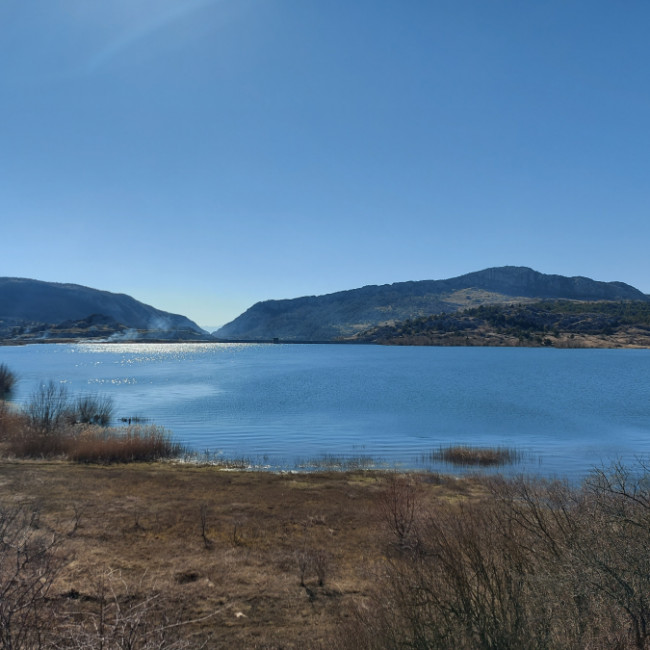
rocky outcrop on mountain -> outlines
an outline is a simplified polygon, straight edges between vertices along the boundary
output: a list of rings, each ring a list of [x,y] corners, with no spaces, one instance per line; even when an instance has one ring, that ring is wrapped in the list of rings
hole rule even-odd
[[[198,325],[184,316],[166,312],[140,302],[125,294],[118,294],[74,284],[61,284],[21,278],[0,278],[0,338],[17,340],[114,337],[143,338],[165,340],[193,340],[211,338]]]
[[[649,298],[636,288],[621,282],[602,282],[580,276],[570,277],[558,275],[543,274],[526,267],[505,266],[493,268],[460,276],[452,279],[439,281],[439,285],[455,289],[474,287],[509,296],[521,296],[535,298],[567,299],[596,301],[601,300],[644,300]]]
[[[461,309],[488,304],[504,304],[515,301],[524,302],[541,299],[598,300],[648,300],[648,296],[631,286],[621,282],[600,282],[584,277],[571,277],[543,274],[526,267],[507,266],[488,269],[449,279],[404,282],[378,286],[374,285],[325,295],[283,300],[270,300],[257,303],[237,318],[214,333],[216,337],[229,340],[267,340],[278,339],[290,341],[329,341],[350,337],[371,327],[446,312],[455,312]]]

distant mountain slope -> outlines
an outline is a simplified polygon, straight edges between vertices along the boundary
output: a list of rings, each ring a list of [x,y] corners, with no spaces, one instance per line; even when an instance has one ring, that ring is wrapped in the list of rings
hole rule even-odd
[[[73,284],[62,284],[29,279],[0,277],[0,319],[6,327],[40,328],[46,337],[47,325],[58,325],[58,336],[68,328],[82,337],[84,325],[97,331],[98,322],[121,333],[127,329],[160,333],[162,338],[187,338],[206,337],[205,332],[195,323],[184,316],[166,312],[140,302],[125,294],[118,294]]]
[[[443,312],[453,312],[466,307],[474,307],[484,304],[502,304],[515,300],[522,302],[541,299],[602,300],[648,300],[647,296],[632,286],[619,282],[600,282],[584,277],[569,277],[543,274],[526,267],[507,266],[488,269],[449,279],[404,282],[378,286],[373,285],[326,295],[283,300],[269,300],[255,304],[240,316],[214,333],[218,338],[238,340],[263,340],[267,339],[328,341],[351,336],[370,327]]]
[[[437,314],[389,325],[378,326],[357,335],[354,340],[391,345],[418,345],[451,346],[467,345],[490,346],[611,347],[650,347],[650,301],[586,301],[547,300],[522,304],[483,305],[453,313]]]

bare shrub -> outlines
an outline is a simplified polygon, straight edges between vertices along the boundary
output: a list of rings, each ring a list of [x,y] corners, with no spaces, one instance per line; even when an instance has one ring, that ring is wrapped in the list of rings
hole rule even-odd
[[[25,506],[0,507],[0,647],[9,650],[40,647],[51,624],[51,602],[48,597],[53,581],[62,567],[54,552],[57,544],[56,537],[39,528],[39,511]]]
[[[82,599],[77,598],[77,602],[82,601],[78,612],[71,611],[60,633],[60,640],[54,647],[90,650],[118,649],[131,650],[177,650],[194,647],[188,639],[183,639],[180,632],[183,627],[191,622],[182,621],[180,615],[172,621],[166,613],[170,610],[164,606],[164,599],[161,593],[143,580],[135,585],[124,580],[118,571],[106,570],[99,575],[93,591]]]
[[[488,504],[461,503],[454,507],[444,506],[431,511],[422,527],[419,553],[394,558],[389,568],[390,581],[386,589],[396,606],[397,620],[393,618],[391,628],[405,634],[411,643],[405,647],[476,648],[531,648],[531,637],[543,641],[547,616],[532,605],[537,601],[530,592],[533,584],[528,578],[535,574],[535,566],[516,530],[504,528],[505,523]],[[390,612],[385,612],[385,620],[391,621]]]
[[[11,393],[15,385],[16,381],[16,376],[9,368],[5,363],[0,363],[0,399]]]
[[[310,570],[311,570],[312,562],[311,554],[305,549],[295,551],[294,555],[300,578],[300,586],[304,588],[306,585],[305,581]]]
[[[108,396],[94,395],[82,395],[75,399],[72,412],[75,422],[83,424],[91,424],[101,426],[108,426],[111,421],[114,407],[112,399]]]
[[[618,626],[630,631],[628,643],[635,648],[647,648],[650,643],[650,491],[648,467],[642,463],[640,467],[633,470],[618,464],[607,470],[595,470],[585,484],[585,491],[584,532],[580,544],[571,548],[573,555],[583,568],[581,576],[587,591],[600,597],[607,610],[615,612]]]
[[[295,563],[297,567],[300,580],[300,586],[308,590],[308,592],[312,598],[315,594],[309,590],[307,583],[310,578],[315,578],[316,582],[319,587],[324,587],[326,580],[331,568],[332,560],[331,553],[324,549],[319,547],[305,546],[304,548],[295,551],[293,555]]]
[[[646,466],[634,472],[620,466],[595,472],[581,487],[558,481],[492,478],[483,482],[490,496],[452,503],[437,501],[419,518],[417,551],[390,555],[369,600],[359,603],[353,619],[355,647],[382,648],[577,648],[590,647],[647,648],[650,641],[650,479]],[[393,520],[387,520],[389,529],[396,530]]]
[[[389,474],[386,479],[386,487],[379,493],[378,506],[380,517],[385,523],[392,534],[398,547],[403,548],[414,547],[417,543],[417,523],[420,507],[421,488],[418,477],[406,475]]]
[[[72,409],[66,387],[53,381],[42,383],[32,395],[25,408],[32,429],[40,434],[48,436],[58,433],[69,419]]]
[[[320,548],[312,550],[312,558],[311,562],[318,581],[318,586],[322,587],[325,586],[325,582],[331,566],[331,554],[324,549]]]

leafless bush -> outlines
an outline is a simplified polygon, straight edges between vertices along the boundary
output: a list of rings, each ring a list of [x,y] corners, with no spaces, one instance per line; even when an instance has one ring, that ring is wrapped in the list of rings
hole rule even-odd
[[[33,394],[25,407],[19,412],[8,412],[0,426],[7,453],[20,458],[39,458],[66,455],[71,437],[74,433],[70,423],[70,404],[65,386],[51,382],[41,385]]]
[[[298,569],[300,580],[300,586],[307,589],[307,583],[310,577],[316,578],[316,582],[319,587],[325,586],[326,579],[331,568],[332,558],[331,553],[324,549],[309,546],[295,551],[294,556],[295,563]]]
[[[299,573],[300,581],[301,588],[306,586],[305,582],[308,572],[311,568],[311,554],[304,549],[302,549],[295,552],[294,554]]]
[[[0,363],[0,399],[4,398],[7,394],[11,393],[15,385],[16,381],[16,376],[9,368],[5,363]]]
[[[0,647],[9,650],[41,647],[51,626],[51,603],[48,597],[52,584],[62,566],[55,553],[57,542],[56,536],[42,529],[39,524],[39,511],[25,506],[0,507]]]
[[[71,505],[73,510],[72,527],[68,534],[69,537],[73,537],[76,533],[81,524],[82,518],[85,512],[85,508],[84,505],[78,502],[74,501]]]
[[[420,507],[421,486],[417,477],[407,475],[389,474],[386,479],[386,487],[379,493],[378,504],[380,516],[394,537],[398,548],[413,548],[417,543],[417,523]]]
[[[113,402],[110,397],[97,395],[84,395],[79,397],[74,401],[73,410],[73,417],[75,422],[83,424],[92,424],[102,426],[108,426],[111,421],[113,413]]]
[[[62,626],[56,648],[95,650],[177,650],[194,647],[190,640],[182,638],[181,630],[192,621],[182,621],[180,612],[177,619],[170,620],[160,592],[143,580],[135,586],[124,580],[118,571],[106,570],[99,575],[92,593],[76,600],[81,601],[78,612],[72,611]]]
[[[72,410],[67,389],[63,384],[56,384],[53,380],[46,383],[42,383],[32,395],[25,408],[26,413],[29,419],[31,428],[36,432],[42,435],[48,436],[59,432],[66,421],[68,421]]]
[[[647,648],[650,643],[650,478],[647,465],[641,463],[640,467],[630,469],[618,464],[608,470],[596,470],[587,481],[584,488],[587,507],[584,513],[584,538],[580,544],[571,549],[583,568],[584,580],[589,591],[599,596],[610,610],[615,612],[618,619],[630,633],[630,644],[637,648]]]
[[[650,642],[650,477],[645,466],[633,471],[619,465],[609,470],[597,470],[581,487],[555,481],[493,478],[484,482],[490,496],[452,503],[437,501],[417,518],[417,552],[390,554],[373,593],[357,607],[350,636],[357,648],[579,648],[590,647],[647,648]],[[398,505],[409,500],[397,498],[404,486],[394,482],[383,496],[383,520],[399,541],[411,521],[410,508]]]
[[[322,587],[325,586],[325,582],[331,566],[331,554],[327,551],[321,548],[312,550],[312,560],[311,560],[313,568],[318,580],[318,586]]]

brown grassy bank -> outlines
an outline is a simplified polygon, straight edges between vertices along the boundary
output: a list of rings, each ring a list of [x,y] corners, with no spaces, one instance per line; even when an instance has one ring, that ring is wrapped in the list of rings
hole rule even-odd
[[[525,479],[471,478],[459,480],[431,475],[402,475],[369,472],[285,474],[222,471],[216,467],[163,463],[99,466],[57,461],[0,461],[0,647],[10,648],[335,648],[339,650],[406,648],[647,648],[650,644],[650,498],[646,467],[638,476],[621,467],[595,473],[581,486]]]
[[[374,506],[384,480],[379,474],[359,473],[274,474],[219,471],[215,468],[161,463],[106,467],[82,466],[60,461],[5,461],[0,463],[0,504],[37,506],[40,530],[54,533],[59,541],[55,555],[64,561],[48,594],[49,604],[57,613],[48,616],[78,636],[74,621],[96,626],[100,602],[119,603],[126,619],[128,603],[142,603],[143,629],[184,623],[168,630],[168,645],[133,647],[189,647],[288,648],[331,648],[339,625],[350,617],[358,597],[370,589],[372,570],[381,559],[387,544],[384,525]],[[427,498],[449,497],[474,490],[470,481],[461,486],[426,483]]]

